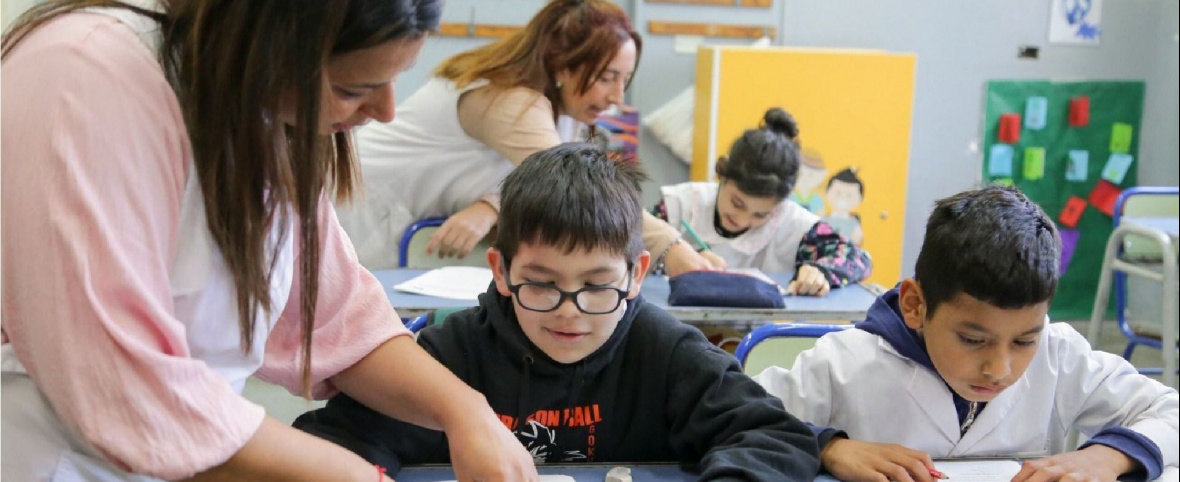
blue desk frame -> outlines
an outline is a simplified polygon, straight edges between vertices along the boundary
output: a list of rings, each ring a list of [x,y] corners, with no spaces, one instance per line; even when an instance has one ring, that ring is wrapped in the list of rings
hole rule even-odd
[[[647,301],[661,307],[682,321],[704,325],[744,325],[754,321],[786,321],[863,320],[868,309],[876,299],[877,293],[860,284],[832,290],[826,297],[790,296],[785,298],[786,309],[764,309],[668,306],[667,300],[670,290],[667,279],[661,276],[648,276],[642,286],[642,293]],[[422,269],[391,269],[372,271],[383,286],[391,302],[401,318],[411,318],[442,308],[462,308],[475,305],[474,301],[449,299],[394,291],[393,286],[426,272]],[[780,276],[771,275],[776,281],[785,284]]]

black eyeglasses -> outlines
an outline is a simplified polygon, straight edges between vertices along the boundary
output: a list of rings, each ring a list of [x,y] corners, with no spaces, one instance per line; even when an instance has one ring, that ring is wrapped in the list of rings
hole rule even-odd
[[[572,299],[578,310],[586,314],[596,315],[614,312],[628,295],[633,279],[632,263],[627,264],[627,285],[625,289],[606,286],[588,286],[575,291],[566,291],[562,290],[552,283],[534,282],[526,282],[514,285],[509,283],[508,288],[513,294],[518,304],[528,310],[538,312],[550,312],[555,310],[564,303],[566,299]],[[508,269],[505,265],[505,276],[508,277]]]

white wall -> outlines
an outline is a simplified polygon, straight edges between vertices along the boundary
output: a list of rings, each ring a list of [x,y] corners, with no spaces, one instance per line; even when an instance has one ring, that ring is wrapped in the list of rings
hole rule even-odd
[[[13,20],[30,7],[35,4],[40,3],[40,0],[3,0],[0,4],[0,24],[5,31]]]

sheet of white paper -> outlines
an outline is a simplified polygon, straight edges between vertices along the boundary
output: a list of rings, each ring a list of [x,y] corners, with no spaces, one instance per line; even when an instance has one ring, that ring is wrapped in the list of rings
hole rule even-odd
[[[1020,471],[1021,465],[1019,461],[998,459],[999,460],[936,460],[934,464],[935,468],[948,476],[951,482],[986,482],[1009,481]]]
[[[486,292],[493,277],[490,268],[458,266],[451,266],[431,270],[421,275],[394,286],[396,290],[423,295],[454,299],[471,300],[476,300],[479,294]]]

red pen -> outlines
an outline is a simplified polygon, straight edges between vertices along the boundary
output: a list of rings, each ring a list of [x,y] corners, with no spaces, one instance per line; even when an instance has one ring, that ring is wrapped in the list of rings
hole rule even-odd
[[[943,480],[948,480],[950,477],[932,467],[927,467],[929,474],[936,479]]]

